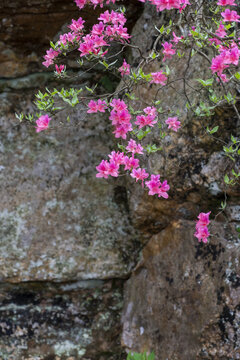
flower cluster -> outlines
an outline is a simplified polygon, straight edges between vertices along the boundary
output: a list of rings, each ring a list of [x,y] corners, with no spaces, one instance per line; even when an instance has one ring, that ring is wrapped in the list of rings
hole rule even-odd
[[[144,182],[149,176],[145,169],[139,168],[139,160],[133,156],[136,154],[143,154],[143,149],[141,145],[136,143],[133,139],[130,139],[126,148],[127,151],[132,153],[131,156],[127,156],[122,152],[117,152],[113,151],[109,156],[110,161],[102,160],[101,162],[96,168],[98,172],[95,177],[102,178],[108,178],[108,176],[118,177],[119,175],[120,166],[123,165],[124,167],[123,171],[130,171],[130,176],[136,180],[136,182],[141,181],[141,186],[144,187]],[[166,180],[161,183],[160,180],[160,175],[151,175],[151,179],[145,183],[149,190],[148,195],[156,195],[157,193],[158,197],[168,198],[167,192],[170,188]]]
[[[75,0],[76,5],[81,9],[86,5],[93,5],[94,7],[94,8],[98,5],[100,5],[100,7],[104,7],[103,6],[104,1],[102,0]],[[106,3],[107,4],[111,3],[109,2],[115,3],[115,0],[107,0]]]
[[[160,182],[160,175],[151,175],[151,180],[146,182],[146,185],[149,189],[149,195],[153,195],[157,194],[159,196],[157,197],[162,197],[166,199],[168,198],[168,196],[167,192],[170,188],[171,187],[167,184],[167,180],[163,181],[163,183]]]
[[[210,223],[209,216],[211,212],[207,212],[209,213],[201,213],[198,215],[198,219],[199,219],[196,224],[196,231],[194,235],[198,240],[200,242],[207,243],[208,239],[207,239],[210,235],[210,234],[207,227],[209,224]]]
[[[128,110],[127,106],[123,100],[117,99],[113,99],[110,105],[112,108],[109,119],[112,121],[112,124],[115,128],[114,133],[116,138],[121,138],[126,139],[127,134],[128,132],[133,130],[132,127],[130,120],[131,120],[131,116]]]
[[[181,125],[180,121],[178,121],[178,117],[169,117],[166,121],[165,119],[165,123],[168,125],[168,129],[171,129],[172,127],[173,131],[177,132]]]
[[[165,85],[166,85],[167,78],[163,73],[162,71],[158,71],[160,72],[152,73],[151,72],[151,77],[152,79],[150,83],[160,84],[164,86]]]
[[[130,74],[130,65],[126,62],[125,58],[122,65],[118,70],[120,72],[121,76],[128,75]]]
[[[154,107],[148,107],[143,109],[145,115],[138,115],[136,118],[135,124],[138,125],[139,129],[143,128],[144,126],[148,126],[153,127],[157,122],[156,118],[157,114],[157,109]]]
[[[222,81],[227,82],[228,80],[225,74],[223,74],[223,70],[229,67],[230,63],[237,66],[239,62],[239,58],[240,52],[237,45],[236,45],[233,41],[231,49],[227,49],[224,47],[220,47],[220,55],[217,55],[216,57],[212,59],[212,63],[211,68],[212,72],[217,74],[222,80]]]
[[[158,11],[168,10],[175,9],[179,9],[181,12],[187,5],[191,5],[190,4],[189,0],[150,0],[148,1],[155,5],[156,5]],[[145,2],[146,2],[146,0],[140,0],[138,1]]]
[[[59,55],[59,51],[56,51],[51,48],[50,49],[46,51],[46,55],[44,57],[45,61],[42,64],[46,67],[48,67],[54,63],[55,58]]]
[[[133,155],[136,154],[143,154],[143,147],[139,144],[137,144],[135,140],[131,139],[130,139],[128,143],[128,146],[126,148],[127,152],[131,152]]]
[[[65,66],[63,65],[57,66],[59,65],[55,64],[55,67],[57,74],[61,75],[64,71],[65,70]]]
[[[111,13],[107,10],[98,17],[99,22],[93,26],[89,34],[84,35],[84,21],[81,17],[77,20],[73,20],[69,27],[71,31],[60,35],[59,39],[56,44],[55,49],[49,49],[44,57],[45,61],[43,63],[44,66],[48,67],[54,63],[58,55],[62,53],[62,49],[67,49],[70,47],[77,46],[81,57],[94,54],[96,56],[104,56],[107,52],[106,47],[110,45],[111,41],[118,40],[122,42],[127,41],[130,37],[124,24],[126,23],[126,19],[123,14],[112,10]],[[129,74],[129,65],[124,63],[125,69],[125,74]],[[95,5],[104,3],[93,0],[90,2]],[[82,8],[87,2],[81,2]]]
[[[238,5],[235,3],[235,0],[218,0],[218,1],[217,5],[224,6],[230,5],[234,6]]]
[[[226,9],[224,13],[223,11],[221,14],[223,17],[223,21],[228,22],[240,22],[240,17],[237,13],[237,12],[233,10],[231,11],[230,9]]]
[[[163,62],[168,59],[171,59],[172,57],[176,52],[176,51],[173,47],[172,49],[173,44],[166,42],[162,44],[163,48],[164,48],[163,53],[164,55]]]
[[[190,4],[189,0],[147,0],[154,5],[156,5],[158,11],[168,10],[175,9],[179,9],[181,12],[187,5],[191,5]],[[104,0],[75,0],[76,5],[81,9],[86,5],[90,5],[94,6],[94,8],[98,5],[100,5],[100,7],[103,7]],[[115,0],[106,0],[106,4],[109,4],[110,2],[115,3]],[[146,2],[146,0],[138,0],[141,2]],[[232,1],[230,0],[224,0],[227,1]]]
[[[101,112],[105,112],[105,110],[107,107],[106,102],[103,100],[99,99],[96,101],[92,100],[88,103],[89,111],[88,109],[87,113],[94,113]]]
[[[39,117],[36,121],[36,126],[37,124],[36,131],[37,133],[47,129],[49,127],[49,123],[51,119],[48,115],[43,115]]]

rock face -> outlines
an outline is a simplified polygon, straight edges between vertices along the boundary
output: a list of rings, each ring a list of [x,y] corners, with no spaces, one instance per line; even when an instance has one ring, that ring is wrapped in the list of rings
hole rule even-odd
[[[27,283],[15,285],[1,286],[1,296],[0,343],[1,359],[70,359],[94,358],[109,359],[121,359],[121,351],[119,340],[120,325],[119,320],[119,312],[122,307],[122,299],[121,282],[92,280],[65,284],[41,283]]]
[[[103,141],[107,144],[107,136],[104,129],[103,119],[91,119],[92,123],[89,127],[87,119],[80,120],[81,116],[79,111],[74,115],[78,120],[77,131],[72,122],[69,128],[60,128],[49,135],[38,137],[33,131],[28,128],[17,131],[11,131],[11,137],[9,141],[9,130],[2,131],[1,136],[2,156],[1,167],[1,179],[2,183],[0,224],[1,232],[1,240],[0,275],[1,281],[19,282],[24,281],[73,281],[81,279],[112,278],[126,277],[133,265],[137,247],[133,228],[130,223],[127,210],[124,203],[126,188],[95,179],[94,168],[100,161],[100,156],[109,152],[108,146],[104,146]],[[29,131],[33,135],[29,139]],[[4,184],[8,186],[7,192]]]
[[[170,88],[158,95],[163,107],[181,111],[182,131],[173,136],[170,132],[161,144],[157,133],[152,134],[151,142],[164,146],[165,151],[154,154],[151,161],[146,159],[148,170],[168,179],[171,187],[169,200],[159,200],[144,194],[140,186],[135,186],[134,181],[122,179],[103,180],[95,178],[95,167],[113,148],[109,122],[102,116],[86,116],[80,107],[61,113],[49,132],[36,134],[34,125],[17,123],[13,113],[23,111],[32,111],[33,89],[62,85],[41,67],[41,57],[49,42],[72,18],[85,17],[91,26],[100,10],[95,13],[87,8],[80,15],[72,1],[24,1],[8,0],[0,3],[0,158],[0,278],[1,284],[0,307],[0,359],[7,360],[79,360],[120,360],[126,358],[125,351],[153,350],[156,354],[156,360],[239,359],[239,259],[238,255],[239,239],[236,229],[240,222],[239,188],[226,188],[221,177],[231,166],[223,154],[221,145],[204,136],[200,121],[185,112],[186,99],[182,95],[179,83],[180,95]],[[134,23],[132,40],[144,53],[150,49],[155,39],[154,23],[159,27],[167,19],[156,13],[152,6],[146,5],[142,14],[142,3],[131,1],[126,3],[130,29]],[[198,244],[193,236],[196,217],[200,211],[212,211],[211,218],[217,215],[225,190],[228,196],[228,208],[217,216],[210,229],[213,236],[209,245]],[[228,109],[218,109],[216,115],[206,120],[205,127],[218,121],[221,131],[221,140],[227,140],[231,134],[236,135],[239,124],[234,114]],[[97,80],[102,87],[116,84],[95,71],[84,75],[80,85],[90,85]],[[209,66],[196,56],[187,75],[190,82]],[[156,90],[153,84],[150,90],[141,87],[139,95],[150,105]],[[176,73],[185,69],[184,59],[178,59],[170,63]],[[139,54],[137,50],[128,56],[137,64]],[[157,71],[160,64],[155,64],[145,71]],[[69,65],[74,73],[79,71],[70,60]],[[76,80],[64,86],[80,86]],[[71,120],[67,125],[65,121],[67,114]]]
[[[108,124],[103,117],[86,116],[81,108],[63,114],[56,120],[50,132],[37,135],[33,124],[18,124],[13,113],[32,111],[33,92],[39,88],[44,89],[44,85],[53,86],[76,86],[76,82],[64,84],[55,81],[51,73],[41,66],[42,56],[51,39],[74,18],[87,17],[89,27],[95,20],[100,10],[93,12],[90,8],[80,14],[73,1],[26,1],[18,2],[11,0],[0,4],[1,43],[0,56],[0,185],[1,200],[0,219],[0,278],[1,284],[0,359],[7,360],[38,359],[122,359],[124,351],[120,345],[120,316],[122,305],[122,284],[135,264],[141,243],[131,223],[127,201],[127,190],[123,181],[111,182],[95,179],[95,168],[104,156],[110,152],[113,146]],[[91,79],[100,80],[101,75],[95,71],[81,78],[81,85],[91,86]],[[71,121],[66,125],[66,115],[70,115]],[[128,7],[129,12],[134,1]]]
[[[214,235],[211,239],[211,243],[206,246],[202,244],[197,244],[192,235],[194,231],[194,223],[185,219],[174,222],[158,234],[153,236],[143,251],[142,259],[125,286],[125,308],[123,312],[123,343],[130,349],[134,348],[140,351],[148,349],[154,349],[158,359],[237,359],[240,314],[239,309],[239,278],[237,277],[239,257],[237,251],[240,243],[236,232],[233,237],[236,227],[236,223],[227,224],[219,223],[213,223],[210,232]]]

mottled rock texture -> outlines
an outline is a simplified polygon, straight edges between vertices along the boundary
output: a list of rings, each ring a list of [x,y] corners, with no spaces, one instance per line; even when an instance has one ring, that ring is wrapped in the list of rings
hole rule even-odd
[[[143,251],[142,258],[125,287],[125,306],[123,318],[123,334],[122,339],[125,345],[138,350],[154,349],[158,359],[238,359],[240,310],[239,305],[239,278],[237,274],[239,270],[239,257],[237,253],[239,242],[238,236],[235,232],[236,223],[227,224],[219,223],[212,224],[211,229],[212,234],[211,243],[207,245],[197,244],[193,237],[194,223],[186,220],[179,220],[152,237]]]
[[[165,148],[146,161],[148,170],[168,179],[171,187],[169,200],[161,200],[148,196],[132,180],[120,179],[104,180],[95,178],[95,167],[114,147],[108,120],[101,116],[86,116],[80,107],[60,113],[50,131],[36,135],[34,125],[17,123],[13,112],[31,111],[34,89],[64,85],[55,80],[50,72],[41,66],[42,56],[50,39],[56,38],[72,18],[85,17],[91,26],[98,14],[87,8],[80,15],[72,1],[24,1],[8,0],[0,3],[0,219],[0,359],[7,360],[118,360],[125,359],[124,350],[152,350],[156,352],[156,360],[201,360],[239,360],[239,239],[235,230],[240,221],[239,187],[226,188],[221,175],[230,170],[231,164],[223,154],[221,144],[204,135],[204,129],[217,123],[221,130],[218,135],[228,141],[230,134],[236,135],[240,125],[232,109],[221,108],[210,118],[194,118],[185,111],[186,100],[182,93],[182,83],[178,82],[176,89],[168,88],[158,96],[162,107],[180,111],[182,130],[176,135],[169,134],[161,143],[157,132],[152,134],[151,141]],[[145,53],[152,47],[156,37],[155,25],[160,26],[169,20],[168,15],[157,14],[151,5],[144,6],[135,0],[126,3],[130,29],[134,24],[132,40]],[[210,229],[213,235],[209,245],[199,245],[193,236],[196,217],[200,211],[212,211],[211,219],[217,214],[227,191],[228,208],[215,219]],[[104,74],[95,70],[83,76],[80,85],[91,85],[97,80],[102,91],[113,89],[117,84]],[[208,77],[209,65],[200,58],[196,56],[186,74],[190,84],[203,73]],[[151,103],[157,89],[153,84],[149,91],[143,85],[138,93],[145,103]],[[180,76],[187,70],[183,58],[169,63]],[[70,58],[67,65],[75,75],[83,75]],[[137,65],[139,61],[139,51],[126,54]],[[145,71],[157,71],[160,64],[155,63]],[[78,77],[73,83],[69,82],[64,86],[79,86]],[[68,114],[71,120],[66,126],[65,118]],[[122,331],[120,325],[123,297]],[[139,251],[144,247],[142,254],[138,263]],[[190,91],[189,96],[197,96]]]
[[[122,281],[112,281],[90,280],[63,284],[43,283],[28,283],[16,285],[1,285],[0,324],[0,347],[1,359],[47,359],[90,359],[94,358],[101,359],[120,359],[122,351],[120,347],[119,336],[120,328],[119,319],[122,302]]]
[[[122,359],[123,350],[120,346],[120,316],[122,305],[122,281],[118,280],[127,278],[135,264],[141,244],[137,232],[132,226],[127,201],[127,190],[123,181],[110,182],[95,179],[95,167],[100,161],[113,148],[108,121],[100,116],[86,116],[81,108],[62,113],[54,123],[51,131],[37,135],[33,124],[18,124],[13,113],[33,111],[33,94],[39,88],[44,89],[44,85],[60,87],[65,84],[56,81],[51,73],[41,65],[42,57],[52,38],[56,39],[62,29],[66,29],[71,19],[81,16],[87,19],[87,26],[91,26],[98,16],[100,9],[95,12],[89,7],[80,14],[73,1],[9,1],[0,2],[0,124],[1,128],[0,135],[0,277],[1,287],[0,310],[0,359],[7,360],[38,359]],[[113,86],[108,78],[95,70],[75,81],[71,80],[65,86],[91,86],[93,81],[98,81],[104,92],[104,86]],[[129,22],[130,28],[142,7],[133,12],[134,0],[126,7],[132,14]],[[79,69],[70,61],[69,68],[79,76]],[[66,125],[66,115],[70,115],[71,121]]]

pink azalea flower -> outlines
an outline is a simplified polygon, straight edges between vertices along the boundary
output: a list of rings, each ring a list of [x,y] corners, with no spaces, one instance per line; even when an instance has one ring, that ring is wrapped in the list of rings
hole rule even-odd
[[[103,177],[107,179],[109,175],[108,170],[108,162],[106,160],[102,160],[101,162],[96,168],[98,172],[96,175],[96,177],[100,178]]]
[[[109,162],[105,160],[102,160],[101,162],[96,168],[98,172],[95,176],[99,178],[103,177],[107,179],[109,175],[114,177],[118,177],[119,175],[118,171],[119,169],[119,164],[112,160]]]
[[[118,177],[119,175],[118,171],[119,167],[119,164],[118,164],[113,161],[111,161],[111,162],[107,164],[108,170],[108,174],[114,177]]]
[[[118,25],[114,25],[115,33],[116,37],[120,39],[120,41],[123,39],[127,40],[131,37],[128,33],[127,31],[128,29],[122,25],[116,26]]]
[[[88,109],[87,113],[97,113],[98,111],[101,112],[105,112],[105,111],[107,107],[106,102],[103,100],[99,99],[96,101],[92,100],[88,103],[89,111]]]
[[[125,58],[122,65],[118,70],[121,74],[121,76],[128,75],[130,74],[130,66],[125,60]]]
[[[117,126],[113,133],[114,133],[116,138],[123,138],[125,140],[127,136],[127,134],[128,132],[133,130],[131,124],[129,123],[130,124],[125,124],[119,125]]]
[[[154,83],[158,84],[158,83],[162,85],[165,85],[167,81],[167,77],[164,75],[162,71],[154,73],[151,73],[151,75],[152,79],[150,83]]]
[[[139,169],[133,169],[130,175],[132,177],[136,179],[136,183],[139,180],[143,181],[142,182],[142,187],[144,187],[144,181],[147,177],[148,179],[149,174],[144,170],[146,169],[137,168]]]
[[[123,100],[117,99],[113,99],[110,104],[111,107],[112,105],[113,109],[113,110],[117,111],[121,111],[127,109],[127,106]]]
[[[110,23],[111,21],[111,15],[108,10],[103,13],[99,15],[101,16],[97,19],[103,21],[103,23]]]
[[[77,33],[83,29],[84,27],[84,25],[83,25],[85,21],[81,18],[81,17],[77,20],[72,19],[72,23],[69,27],[73,32]]]
[[[59,68],[57,64],[55,64],[55,68],[58,74],[61,74],[64,70],[65,66],[64,68],[64,65],[60,65]]]
[[[51,119],[48,115],[43,115],[39,117],[40,118],[36,120],[36,126],[37,124],[36,131],[37,133],[47,129],[49,127],[49,123]]]
[[[230,5],[232,6],[236,6],[237,4],[236,5],[235,0],[218,0],[218,1],[217,5],[224,6]]]
[[[125,159],[125,166],[124,170],[130,170],[135,169],[139,167],[139,160],[135,158],[134,157],[133,155],[130,159],[128,156],[125,156],[124,161]]]
[[[226,9],[224,13],[223,11],[221,14],[223,17],[223,21],[228,22],[226,21],[233,22],[240,22],[240,17],[237,13],[237,12],[233,10],[232,12],[230,9]]]
[[[171,58],[176,52],[176,50],[172,48],[172,44],[167,42],[166,42],[163,44],[162,45],[164,48],[163,53],[164,55],[163,62],[167,59],[171,59]]]
[[[45,54],[44,58],[46,61],[42,63],[45,67],[48,67],[54,63],[54,59],[59,55],[59,52],[54,50],[51,47],[50,49],[46,51],[46,56]]]
[[[215,45],[219,45],[223,42],[217,38],[209,38],[208,40],[212,46],[212,43],[215,43]]]
[[[168,129],[171,129],[172,127],[173,131],[177,132],[181,125],[180,121],[178,121],[178,117],[172,117],[174,118],[169,117],[165,122],[167,125],[168,123]]]
[[[226,74],[220,74],[219,76],[222,81],[226,83],[227,82],[231,79],[228,79],[226,75]],[[217,78],[216,81],[219,82],[220,82],[219,78]]]
[[[115,164],[121,165],[125,164],[125,154],[122,152],[118,152],[112,151],[110,155],[108,155],[111,161],[112,162],[117,163]]]
[[[135,121],[135,124],[139,126],[139,130],[140,129],[145,126],[148,126],[153,127],[157,122],[157,120],[155,120],[155,116],[148,115],[144,116],[146,115],[139,115],[136,117],[137,121]]]
[[[206,243],[207,241],[207,237],[210,235],[208,231],[207,226],[210,222],[209,218],[210,212],[206,213],[201,213],[198,215],[198,219],[199,219],[196,224],[196,233],[194,234],[198,239],[200,243],[201,240]]]
[[[198,220],[196,224],[196,231],[194,235],[196,237],[197,237],[199,242],[203,241],[201,242],[207,243],[207,238],[208,238],[210,234],[209,234],[207,226],[210,223],[209,216],[211,212],[207,212],[209,213],[200,213],[198,216]]]
[[[75,0],[76,5],[81,9],[86,5],[87,1],[88,0]]]
[[[162,197],[167,199],[168,197],[167,191],[170,189],[170,186],[168,185],[166,180],[161,183],[160,180],[160,175],[151,175],[151,180],[147,182],[146,181],[146,185],[149,189],[149,195],[153,195],[157,194],[159,196],[157,197]]]
[[[182,38],[183,40],[183,36],[180,37],[176,36],[175,32],[171,33],[173,34],[173,40],[170,40],[173,42],[177,44]]]
[[[151,175],[151,180],[147,182],[146,181],[146,185],[149,189],[149,193],[147,194],[152,195],[158,194],[159,188],[161,184],[160,179],[160,175]]]
[[[221,75],[224,69],[228,68],[228,64],[227,66],[224,62],[224,55],[221,54],[212,59],[212,62],[211,69],[213,73],[218,73],[216,74]]]
[[[239,61],[239,51],[238,46],[233,47],[230,51],[229,51],[225,53],[224,62],[226,64],[233,64],[237,66]]]
[[[216,36],[217,34],[220,38],[224,38],[227,34],[225,30],[225,28],[221,20],[219,27],[216,31]]]
[[[103,22],[99,22],[98,24],[93,25],[92,32],[91,30],[92,35],[102,35],[105,29],[105,24],[104,26]]]
[[[135,140],[131,139],[130,139],[128,143],[128,146],[126,148],[127,151],[132,153],[133,154],[137,153],[138,154],[143,154],[143,147],[139,144],[137,144]]]
[[[145,114],[156,117],[157,115],[157,109],[154,107],[146,107],[148,108],[144,108],[143,110],[145,113]]]
[[[198,215],[198,219],[197,226],[205,226],[209,225],[210,221],[209,218],[211,211],[207,213],[201,213]]]
[[[115,111],[113,110],[111,111],[109,119],[111,120],[113,125],[128,124],[131,118],[131,116],[127,109],[126,109],[119,111]]]
[[[170,188],[171,187],[167,184],[167,180],[165,180],[160,186],[158,192],[158,197],[162,197],[166,199],[168,198],[168,196],[167,192]]]
[[[207,239],[210,235],[209,231],[208,233],[208,229],[207,227],[203,227],[198,229],[197,230],[194,235],[196,238],[197,236],[197,238],[199,242],[203,241],[201,242],[206,243],[208,242],[208,239]]]

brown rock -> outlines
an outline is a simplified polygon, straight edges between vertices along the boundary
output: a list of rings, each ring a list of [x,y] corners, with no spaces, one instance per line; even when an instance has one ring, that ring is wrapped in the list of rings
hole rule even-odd
[[[157,359],[193,360],[197,359],[220,359],[223,353],[226,359],[237,359],[235,349],[238,334],[237,325],[239,315],[238,300],[236,301],[235,285],[237,280],[234,274],[239,274],[238,256],[236,252],[238,244],[237,234],[232,238],[229,234],[234,233],[235,225],[228,225],[220,223],[213,223],[210,228],[213,236],[207,245],[197,243],[197,239],[193,237],[194,225],[191,221],[177,221],[158,234],[153,236],[143,251],[142,259],[125,286],[125,301],[122,319],[123,325],[122,343],[131,351],[155,351]]]

